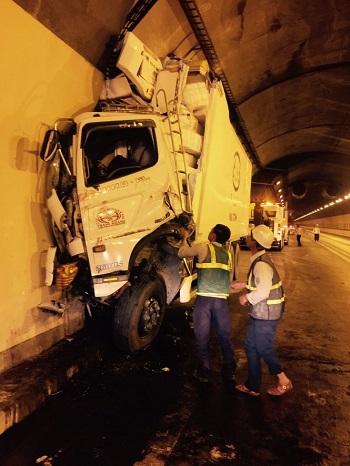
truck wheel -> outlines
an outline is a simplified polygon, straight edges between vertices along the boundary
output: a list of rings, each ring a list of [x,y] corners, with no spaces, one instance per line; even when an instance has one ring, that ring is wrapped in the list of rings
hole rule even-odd
[[[137,283],[126,290],[117,302],[113,319],[113,333],[114,341],[117,347],[124,352],[130,353],[135,353],[144,349],[150,345],[154,340],[160,328],[164,315],[166,304],[166,291],[164,283],[159,277],[153,278],[145,276]]]

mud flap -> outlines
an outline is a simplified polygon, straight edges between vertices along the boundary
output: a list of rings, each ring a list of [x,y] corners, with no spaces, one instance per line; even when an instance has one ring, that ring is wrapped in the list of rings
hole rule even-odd
[[[192,280],[192,276],[188,276],[184,278],[180,289],[180,302],[183,303],[189,302],[191,298],[191,290]]]

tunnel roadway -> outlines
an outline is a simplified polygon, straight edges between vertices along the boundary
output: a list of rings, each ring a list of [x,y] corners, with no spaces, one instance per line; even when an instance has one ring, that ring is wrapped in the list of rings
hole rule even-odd
[[[270,251],[271,256],[281,275],[287,295],[286,311],[277,331],[277,348],[286,372],[293,382],[295,388],[282,398],[271,398],[265,391],[274,381],[264,368],[262,395],[258,399],[237,392],[232,385],[223,383],[220,376],[220,355],[217,343],[213,336],[213,376],[210,384],[200,384],[191,377],[195,365],[191,313],[192,300],[189,304],[175,303],[169,307],[163,327],[157,341],[143,353],[132,356],[110,351],[105,359],[93,372],[74,376],[64,390],[52,395],[47,403],[21,423],[11,428],[0,437],[0,466],[58,465],[63,466],[123,466],[194,465],[295,466],[304,465],[345,466],[350,464],[350,374],[349,342],[350,312],[349,261],[337,254],[321,243],[314,243],[311,234],[302,237],[302,247],[297,247],[295,235],[282,252]],[[232,331],[238,363],[237,382],[244,383],[247,366],[244,350],[244,337],[248,320],[247,309],[238,305],[237,294],[229,297],[232,317]],[[108,342],[108,318],[101,318],[88,330]],[[241,251],[239,279],[244,279],[249,265],[249,251]]]

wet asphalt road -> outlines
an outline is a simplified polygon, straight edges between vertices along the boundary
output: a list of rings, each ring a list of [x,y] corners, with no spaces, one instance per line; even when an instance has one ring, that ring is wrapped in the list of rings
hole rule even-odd
[[[0,466],[29,466],[37,464],[47,466],[122,466],[195,465],[294,466],[305,465],[350,466],[350,368],[349,347],[350,309],[349,262],[313,241],[310,235],[302,239],[303,246],[298,248],[294,237],[282,252],[271,251],[271,255],[281,275],[287,295],[286,312],[277,330],[277,348],[287,374],[293,381],[294,390],[282,398],[271,398],[265,391],[274,381],[264,368],[262,395],[258,399],[237,392],[232,385],[222,382],[220,375],[221,356],[214,336],[212,345],[213,357],[213,380],[207,386],[196,382],[192,376],[195,364],[191,314],[191,302],[185,305],[176,303],[169,308],[160,334],[152,347],[138,355],[129,356],[111,351],[109,357],[93,374],[76,376],[64,391],[53,396],[47,405],[0,437]],[[230,297],[233,337],[238,361],[237,382],[245,382],[246,366],[244,339],[248,319],[247,310],[238,304],[236,294]],[[108,317],[94,321],[94,333],[108,341]],[[251,253],[241,251],[240,278],[245,279]]]

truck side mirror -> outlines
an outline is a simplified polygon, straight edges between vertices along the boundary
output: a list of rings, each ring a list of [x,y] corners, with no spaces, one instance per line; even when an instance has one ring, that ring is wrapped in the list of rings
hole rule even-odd
[[[57,151],[59,147],[59,134],[57,130],[51,129],[47,131],[46,131],[40,154],[41,159],[46,162],[52,162]]]

